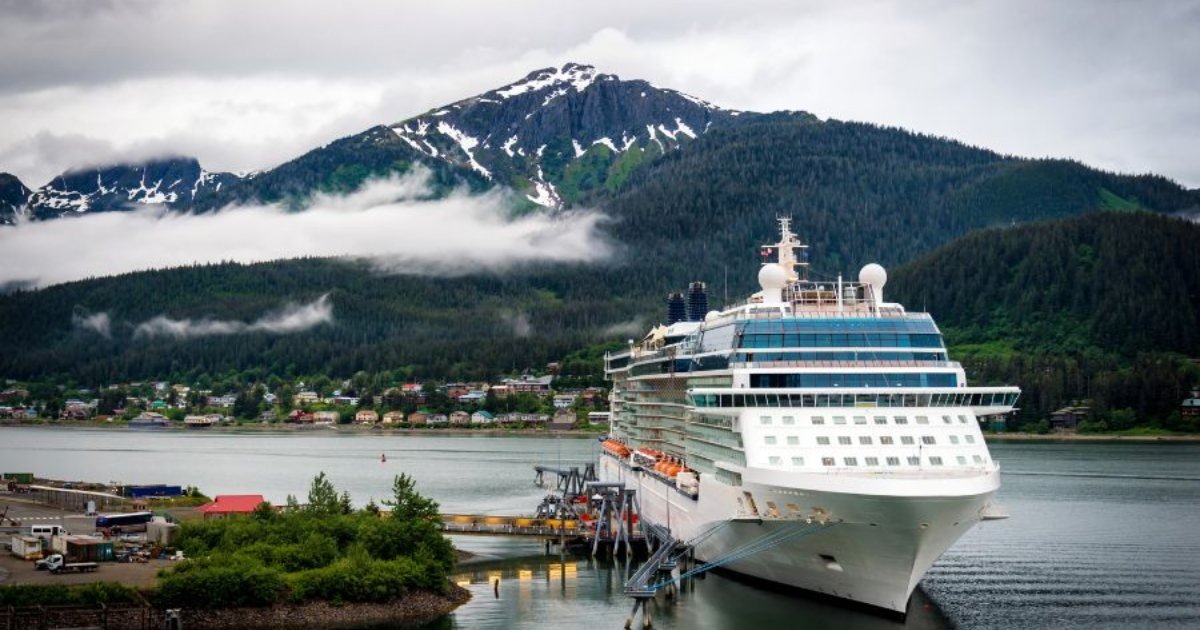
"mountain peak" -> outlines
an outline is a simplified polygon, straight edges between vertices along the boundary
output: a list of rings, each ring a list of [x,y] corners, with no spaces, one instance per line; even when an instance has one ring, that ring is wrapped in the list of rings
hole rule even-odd
[[[423,156],[472,170],[484,177],[523,192],[531,203],[559,208],[594,187],[619,185],[633,165],[678,148],[708,130],[711,125],[727,122],[740,113],[719,108],[700,99],[639,80],[624,81],[615,75],[601,73],[593,66],[569,61],[561,66],[535,70],[519,80],[390,126],[397,136]]]

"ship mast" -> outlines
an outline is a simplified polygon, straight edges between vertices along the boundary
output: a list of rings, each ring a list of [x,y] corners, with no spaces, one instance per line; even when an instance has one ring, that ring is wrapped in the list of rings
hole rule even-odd
[[[791,283],[808,279],[808,269],[809,265],[806,253],[808,246],[800,242],[790,228],[791,217],[778,216],[781,237],[779,242],[773,245],[763,245],[764,259],[772,249],[776,250],[777,256],[777,264],[784,269],[787,275],[787,281]],[[805,254],[798,259],[796,253],[797,248]]]

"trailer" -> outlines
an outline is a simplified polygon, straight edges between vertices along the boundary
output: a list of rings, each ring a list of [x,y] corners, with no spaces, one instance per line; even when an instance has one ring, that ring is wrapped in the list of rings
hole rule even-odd
[[[43,541],[39,538],[31,536],[17,535],[13,535],[11,541],[11,552],[13,556],[26,560],[37,560],[43,557]]]

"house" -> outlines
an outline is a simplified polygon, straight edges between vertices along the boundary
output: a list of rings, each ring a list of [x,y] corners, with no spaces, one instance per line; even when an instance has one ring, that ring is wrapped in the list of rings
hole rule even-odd
[[[471,416],[471,422],[475,424],[492,424],[496,422],[495,416],[491,413],[485,410],[480,410],[475,412]]]
[[[299,409],[294,409],[287,415],[287,422],[306,423],[312,423],[314,420],[313,414]]]
[[[465,384],[457,383],[453,383],[442,386],[447,396],[454,399],[458,399],[462,396],[467,394],[470,390]]]
[[[457,399],[460,403],[469,404],[477,404],[483,402],[487,396],[485,391],[481,390],[472,390],[457,397]]]
[[[1192,397],[1183,401],[1181,404],[1180,412],[1182,417],[1191,417],[1200,416],[1200,392],[1192,392]]]
[[[1090,418],[1090,407],[1084,406],[1068,406],[1056,411],[1051,414],[1050,425],[1056,431],[1073,432],[1079,423]]]
[[[314,391],[301,391],[294,396],[294,404],[298,405],[313,404],[321,401],[320,396]]]
[[[426,420],[426,424],[431,425],[446,425],[449,423],[449,419],[447,415],[443,414],[429,414]]]
[[[399,411],[389,411],[382,416],[382,424],[396,424],[404,422],[405,418],[404,414]]]
[[[220,518],[235,514],[252,514],[257,507],[266,501],[262,495],[217,495],[213,502],[200,507],[199,510],[205,519],[212,518]]]
[[[313,423],[320,423],[335,424],[339,422],[340,418],[340,414],[336,411],[317,411],[313,413]]]
[[[557,409],[566,409],[572,406],[575,402],[576,398],[574,395],[566,394],[555,395],[553,399],[553,406]]]
[[[541,395],[550,393],[553,375],[548,375],[540,377],[532,377],[528,375],[524,375],[518,379],[505,379],[503,383],[511,393],[516,393],[527,392]]]
[[[208,406],[224,408],[232,408],[236,401],[237,396],[233,394],[229,394],[221,396],[212,396],[208,397],[207,402]]]
[[[355,423],[360,424],[373,424],[379,422],[379,415],[376,411],[369,409],[361,409],[355,415]]]
[[[462,426],[470,424],[471,420],[471,415],[464,411],[454,411],[449,416],[449,424],[457,426]]]
[[[360,398],[355,396],[341,395],[335,395],[332,400],[332,404],[347,406],[356,406],[360,403]]]
[[[559,408],[555,413],[551,419],[549,425],[550,430],[569,430],[575,428],[577,418],[575,413],[567,409]]]
[[[408,414],[407,419],[410,425],[417,426],[423,426],[427,424],[428,416],[428,412],[421,410]]]
[[[589,424],[596,425],[606,425],[610,424],[611,412],[589,412],[587,416]]]

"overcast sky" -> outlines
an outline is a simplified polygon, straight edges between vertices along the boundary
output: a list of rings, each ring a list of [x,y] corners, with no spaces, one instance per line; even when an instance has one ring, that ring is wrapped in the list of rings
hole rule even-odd
[[[804,109],[824,118],[871,121],[954,138],[1014,155],[1071,157],[1112,171],[1161,173],[1193,188],[1200,185],[1200,1],[1122,2],[1098,0],[842,2],[691,0],[687,2],[609,0],[587,3],[542,0],[403,2],[256,0],[0,0],[0,171],[13,172],[34,189],[69,166],[169,153],[196,155],[209,170],[264,169],[338,137],[404,118],[515,80],[534,69],[571,61],[591,63],[601,70],[685,91],[726,107],[750,110]]]

